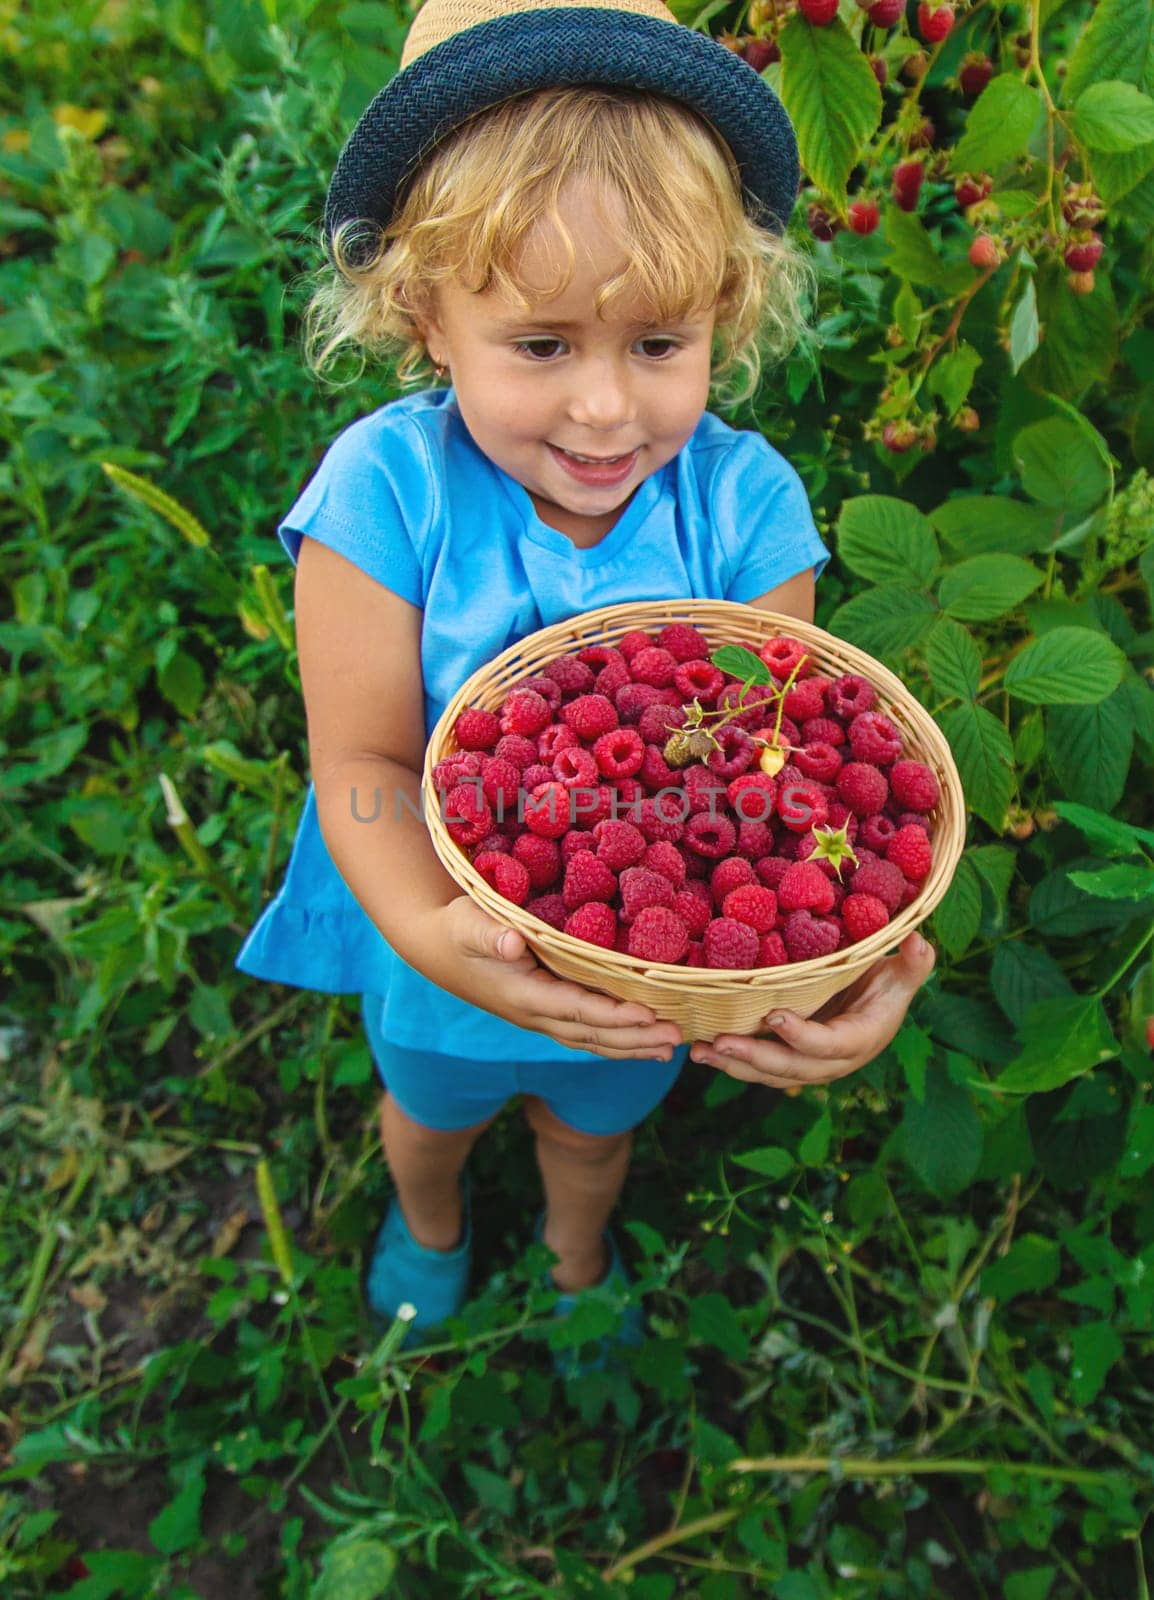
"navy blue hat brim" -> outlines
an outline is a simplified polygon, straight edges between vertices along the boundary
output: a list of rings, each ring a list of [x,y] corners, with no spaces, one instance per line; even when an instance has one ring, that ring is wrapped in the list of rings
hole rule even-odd
[[[792,212],[801,175],[793,125],[779,99],[750,64],[706,34],[643,14],[593,7],[577,9],[550,7],[509,14],[456,34],[425,52],[384,86],[364,111],[341,152],[328,191],[323,221],[327,248],[338,227],[355,218],[372,224],[362,242],[366,253],[376,244],[373,235],[392,218],[400,187],[438,142],[473,115],[514,96],[545,87],[586,84],[651,91],[685,103],[711,123],[727,143],[739,169],[747,213],[761,226],[781,234]]]

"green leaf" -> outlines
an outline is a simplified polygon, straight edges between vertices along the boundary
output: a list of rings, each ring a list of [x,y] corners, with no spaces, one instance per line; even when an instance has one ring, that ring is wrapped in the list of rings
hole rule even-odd
[[[839,202],[844,197],[848,178],[864,146],[880,124],[883,103],[879,84],[859,45],[839,19],[828,27],[814,28],[797,13],[788,20],[779,35],[782,63],[782,99],[796,131],[802,167],[815,184]]]
[[[906,1101],[901,1130],[902,1147],[908,1165],[936,1197],[945,1199],[961,1192],[972,1180],[980,1164],[983,1138],[981,1121],[966,1092],[953,1083],[943,1066],[934,1064],[928,1074],[924,1104],[912,1098]]]
[[[397,1567],[397,1559],[392,1549],[380,1539],[357,1534],[350,1542],[331,1546],[325,1553],[320,1576],[309,1592],[309,1600],[378,1600],[392,1587]]]
[[[1108,80],[1094,83],[1079,97],[1073,112],[1074,131],[1080,141],[1094,150],[1116,153],[1125,152],[1154,140],[1154,102],[1131,82]]]
[[[947,415],[954,415],[966,400],[982,358],[974,348],[962,340],[956,349],[938,359],[931,368],[926,383],[927,390],[940,397]]]
[[[936,537],[927,519],[912,505],[902,499],[878,495],[865,495],[843,501],[837,525],[837,555],[850,570],[876,583],[895,582],[906,586],[930,583],[937,568],[939,555]]]
[[[979,928],[981,911],[981,892],[978,876],[971,862],[963,855],[943,898],[933,913],[932,922],[935,935],[951,958],[958,959],[972,942]]]
[[[787,1150],[777,1146],[767,1146],[729,1157],[735,1164],[772,1179],[780,1179],[790,1171],[794,1164],[793,1158]]]
[[[484,1468],[475,1462],[462,1462],[462,1470],[479,1505],[496,1513],[503,1518],[511,1517],[515,1511],[517,1495],[515,1487],[508,1478]]]
[[[1071,1353],[1070,1394],[1076,1406],[1088,1405],[1101,1391],[1108,1373],[1124,1355],[1124,1347],[1121,1337],[1111,1320],[1080,1324],[1070,1334]]]
[[[962,495],[947,501],[928,513],[930,520],[948,546],[967,556],[991,553],[1010,553],[1024,556],[1046,548],[1051,540],[1055,519],[1051,512],[1038,506],[1000,496]]]
[[[1056,801],[1053,807],[1061,817],[1076,827],[1096,850],[1106,855],[1135,853],[1143,843],[1154,847],[1154,832],[1119,820],[1079,803]]]
[[[927,1070],[934,1051],[933,1041],[929,1035],[908,1017],[908,1013],[893,1043],[894,1051],[902,1067],[908,1088],[917,1101],[924,1102]]]
[[[944,611],[950,616],[963,621],[983,621],[1002,616],[1013,610],[1043,582],[1043,574],[1030,563],[1017,556],[990,554],[974,557],[947,571],[938,585],[938,599]]]
[[[923,593],[894,584],[885,584],[865,591],[838,608],[828,623],[829,631],[847,639],[869,653],[879,657],[896,657],[923,638],[938,613],[933,601]]]
[[[1001,915],[1007,911],[1009,888],[1013,878],[1017,858],[1015,852],[1002,845],[992,844],[970,848],[965,854],[989,889]]]
[[[1097,704],[1051,706],[1046,715],[1046,751],[1063,790],[1070,799],[1101,810],[1113,808],[1122,798],[1133,752],[1135,722],[1123,686]]]
[[[725,1296],[716,1292],[695,1295],[689,1302],[689,1338],[715,1347],[735,1361],[745,1360],[750,1348],[750,1336],[743,1327],[733,1306]]]
[[[973,704],[967,704],[947,711],[940,721],[952,749],[964,789],[967,807],[977,813],[996,831],[1000,832],[1003,826],[1013,787],[1013,750],[1010,738],[1003,724],[984,708]]]
[[[1154,897],[1154,868],[1117,864],[1109,867],[1093,871],[1076,871],[1069,874],[1071,883],[1087,892],[1103,898],[1136,901]]]
[[[158,671],[157,680],[161,694],[184,716],[190,718],[195,717],[202,703],[206,687],[204,674],[197,660],[182,650],[177,650],[165,666]]]
[[[718,669],[744,681],[752,679],[753,683],[767,685],[775,681],[770,670],[762,660],[750,651],[741,646],[725,645],[711,653],[710,660]]]
[[[82,724],[61,727],[34,739],[25,747],[32,756],[32,760],[16,761],[7,758],[0,772],[0,792],[13,791],[58,775],[67,770],[88,741],[89,728]]]
[[[1090,294],[1075,293],[1069,286],[1067,272],[1051,271],[1038,279],[1038,310],[1045,334],[1036,353],[1021,371],[1032,384],[1049,391],[1051,395],[1071,400],[1082,396],[1095,379],[1108,380],[1117,358],[1119,319],[1109,272],[1098,271]],[[1130,159],[1126,157],[1108,157],[1109,161]]]
[[[1094,869],[1101,865],[1099,860],[1091,856],[1077,858],[1065,866],[1051,870],[1032,890],[1027,907],[1028,920],[1037,931],[1049,937],[1080,937],[1092,931],[1117,929],[1138,915],[1130,902],[1109,900],[1089,894],[1072,883],[1069,873],[1083,869]]]
[[[952,619],[943,617],[930,633],[926,646],[926,658],[932,684],[937,694],[971,701],[977,695],[981,672],[981,655],[976,643],[966,628]]]
[[[1064,418],[1054,417],[1022,429],[1015,437],[1012,450],[1024,489],[1037,502],[1075,514],[1085,514],[1103,499],[1110,487],[1110,473],[1100,450],[1086,432],[1088,424],[1082,427]]]
[[[1111,80],[1121,80],[1137,84],[1142,82],[1149,68],[1154,41],[1154,21],[1149,0],[1101,0],[1079,38],[1070,61],[1063,87],[1065,105],[1077,104],[1091,84]]]
[[[992,172],[1006,163],[1026,154],[1030,140],[1043,109],[1040,93],[1010,73],[1003,73],[994,77],[967,113],[966,131],[954,149],[950,165],[955,173]]]
[[[1154,165],[1154,143],[1139,146],[1129,151],[1114,153],[1095,151],[1091,157],[1092,179],[1096,190],[1105,204],[1112,208],[1124,197],[1131,196],[1131,203],[1127,208],[1129,221],[1138,221],[1135,192],[1149,175]]]
[[[1013,312],[1010,323],[1010,362],[1012,372],[1016,374],[1022,366],[1037,350],[1039,343],[1039,323],[1035,285],[1032,276],[1027,278],[1023,292]]]
[[[1108,1060],[1116,1059],[1119,1050],[1101,1002],[1093,996],[1072,996],[1038,1001],[1031,1006],[1017,1032],[1024,1044],[1019,1054],[994,1081],[999,1092],[1023,1094],[1050,1092]]]
[[[918,284],[935,290],[947,290],[951,285],[951,275],[928,232],[918,216],[891,205],[886,211],[885,234],[886,254],[883,265],[905,284]]]
[[[1125,665],[1125,655],[1104,635],[1081,627],[1060,627],[1032,641],[1010,662],[1003,680],[1006,691],[1016,698],[1035,704],[1091,704],[1104,699],[1119,685]]]
[[[200,1538],[200,1512],[206,1485],[203,1473],[191,1475],[173,1499],[152,1519],[148,1530],[149,1538],[157,1550],[166,1555],[172,1555],[190,1548]]]
[[[805,1165],[822,1167],[826,1164],[833,1130],[831,1117],[827,1107],[809,1128],[799,1143],[798,1150],[799,1159]]]
[[[1061,1251],[1057,1242],[1035,1233],[1025,1233],[1016,1239],[1006,1254],[984,1268],[981,1275],[979,1292],[982,1297],[991,1296],[1003,1304],[1024,1293],[1035,1293],[1055,1285],[1059,1276]]]
[[[1060,966],[1045,949],[1028,945],[1022,937],[1005,940],[997,947],[991,965],[991,988],[997,1003],[1016,1028],[1020,1029],[1031,1006],[1044,999],[1073,995],[1074,991]]]

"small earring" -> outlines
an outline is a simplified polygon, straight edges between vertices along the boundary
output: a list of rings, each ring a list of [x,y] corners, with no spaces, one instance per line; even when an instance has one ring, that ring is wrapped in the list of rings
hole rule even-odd
[[[434,364],[434,368],[436,376],[438,379],[442,377],[446,370],[445,365]]]

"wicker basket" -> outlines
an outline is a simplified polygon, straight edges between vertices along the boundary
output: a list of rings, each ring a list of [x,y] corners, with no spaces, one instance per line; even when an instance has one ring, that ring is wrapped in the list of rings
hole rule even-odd
[[[508,648],[469,678],[445,708],[428,742],[422,781],[426,818],[437,855],[449,874],[489,915],[520,933],[541,962],[559,976],[613,996],[651,1006],[659,1019],[676,1021],[687,1040],[711,1039],[721,1032],[754,1033],[777,1004],[807,1017],[863,974],[929,916],[945,895],[964,847],[966,823],[964,794],[948,743],[934,721],[893,673],[862,651],[823,630],[789,616],[730,602],[684,600],[616,605],[587,612],[537,632]],[[830,677],[853,671],[866,677],[878,692],[878,706],[902,731],[905,756],[922,761],[937,774],[941,799],[931,815],[934,862],[920,894],[881,930],[828,956],[772,968],[717,970],[653,963],[597,947],[556,930],[497,893],[474,867],[447,829],[431,774],[437,762],[459,749],[452,730],[460,713],[471,705],[496,711],[508,690],[558,656],[598,643],[613,644],[632,628],[655,632],[670,622],[690,622],[705,634],[714,650],[724,644],[761,644],[784,633],[810,647],[817,669]]]

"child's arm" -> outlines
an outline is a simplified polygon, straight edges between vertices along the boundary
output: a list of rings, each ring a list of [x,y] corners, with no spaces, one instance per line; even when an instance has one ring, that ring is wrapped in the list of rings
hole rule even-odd
[[[914,931],[902,942],[897,953],[884,958],[806,1020],[781,1007],[764,1020],[780,1037],[771,1039],[726,1033],[692,1047],[692,1059],[715,1067],[736,1078],[784,1088],[829,1082],[854,1072],[875,1058],[890,1042],[899,1029],[915,992],[930,977],[936,958],[933,948]],[[812,569],[807,570],[749,603],[759,609],[783,613],[812,623],[815,585]]]
[[[425,750],[424,691],[420,660],[421,612],[316,539],[303,537],[299,549],[295,591],[296,629],[318,820],[329,853],[351,892],[393,949],[413,968],[447,991],[521,1027],[543,1032],[572,1048],[620,1059],[667,1052],[682,1038],[675,1024],[657,1022],[651,1008],[616,1000],[555,977],[535,961],[521,936],[487,915],[463,893],[440,864],[419,811],[421,774]]]

